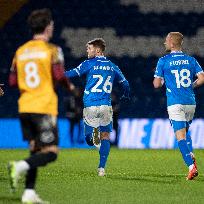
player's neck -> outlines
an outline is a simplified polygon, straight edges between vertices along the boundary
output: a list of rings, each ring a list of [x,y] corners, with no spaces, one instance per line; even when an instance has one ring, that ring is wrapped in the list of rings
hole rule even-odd
[[[171,52],[181,52],[182,51],[181,48],[173,48],[172,47]]]
[[[42,34],[35,34],[33,37],[34,40],[40,40],[48,42],[49,40],[49,39],[46,35]]]
[[[96,54],[95,57],[104,57],[104,54]]]

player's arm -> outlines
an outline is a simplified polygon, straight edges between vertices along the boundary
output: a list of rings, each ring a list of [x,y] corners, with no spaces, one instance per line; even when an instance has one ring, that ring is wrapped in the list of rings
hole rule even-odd
[[[9,80],[9,85],[12,87],[17,87],[17,72],[16,61],[16,57],[14,57],[12,63],[12,65],[10,69]]]
[[[86,74],[89,69],[90,65],[89,67],[89,63],[87,59],[86,61],[83,62],[77,67],[65,72],[65,76],[69,78],[78,77],[82,76],[82,75]]]
[[[203,83],[204,85],[204,73],[201,67],[197,61],[198,60],[194,59],[195,61],[195,67],[194,65],[195,71],[197,78],[193,83],[193,88],[195,88],[201,86]]]
[[[76,88],[74,86],[70,81],[65,75],[64,63],[64,59],[63,54],[61,48],[58,47],[54,52],[52,60],[52,73],[54,81],[56,81],[60,83],[63,86],[69,90],[72,91]]]
[[[154,88],[158,88],[162,87],[164,83],[163,72],[163,65],[164,63],[162,59],[160,59],[157,64],[157,66],[155,70],[153,83],[154,87]]]
[[[117,81],[121,87],[122,89],[122,97],[120,98],[125,98],[129,99],[130,97],[130,88],[129,83],[124,76],[120,69],[117,67],[116,70],[116,74],[115,76]]]
[[[202,73],[197,74],[197,78],[193,83],[193,88],[199,87],[200,86],[204,84],[204,72],[200,72]]]
[[[154,88],[161,88],[163,86],[164,82],[163,78],[155,77],[153,81]]]
[[[57,81],[58,82],[63,86],[69,90],[72,91],[75,89],[74,85],[70,82],[69,78],[66,77],[64,73],[65,72],[64,65],[60,63],[56,63],[52,65],[52,72],[54,81]]]

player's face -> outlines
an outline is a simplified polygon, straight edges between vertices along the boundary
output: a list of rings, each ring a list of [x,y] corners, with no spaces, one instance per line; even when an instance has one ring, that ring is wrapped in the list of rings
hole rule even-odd
[[[171,37],[172,36],[168,35],[167,36],[164,43],[166,51],[167,52],[171,51]]]
[[[88,43],[87,48],[87,52],[88,58],[92,58],[96,56],[96,49],[93,45],[89,45]]]

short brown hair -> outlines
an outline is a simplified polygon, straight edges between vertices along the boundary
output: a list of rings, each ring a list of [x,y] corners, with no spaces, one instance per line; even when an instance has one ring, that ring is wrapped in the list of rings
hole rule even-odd
[[[102,52],[104,52],[106,47],[105,42],[103,38],[96,38],[92,40],[87,43],[87,45],[94,45],[92,46],[100,48]]]
[[[43,32],[47,26],[51,23],[52,19],[52,15],[50,10],[46,8],[44,9],[34,10],[30,15],[27,20],[28,24],[30,27],[33,34],[38,34]]]
[[[174,42],[175,46],[180,47],[181,47],[181,46],[183,42],[183,38],[184,38],[182,33],[178,32],[171,32],[168,34],[172,37],[173,41],[173,44]]]

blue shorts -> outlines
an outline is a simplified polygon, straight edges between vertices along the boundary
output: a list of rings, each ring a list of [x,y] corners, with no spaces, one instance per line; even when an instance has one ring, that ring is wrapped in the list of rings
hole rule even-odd
[[[188,121],[178,121],[172,120],[170,119],[171,126],[173,127],[174,131],[175,132],[181,129],[186,128],[188,129],[190,125],[192,122],[192,120],[187,122]]]
[[[181,129],[185,128],[189,128],[190,125],[194,116],[196,105],[189,105],[176,104],[172,105],[167,107],[167,108],[169,116],[170,121],[173,128],[175,132]]]
[[[99,126],[98,128],[99,132],[112,132],[112,121],[111,123],[105,126]],[[85,135],[88,135],[93,133],[94,127],[92,127],[88,125],[84,122],[84,129]]]

